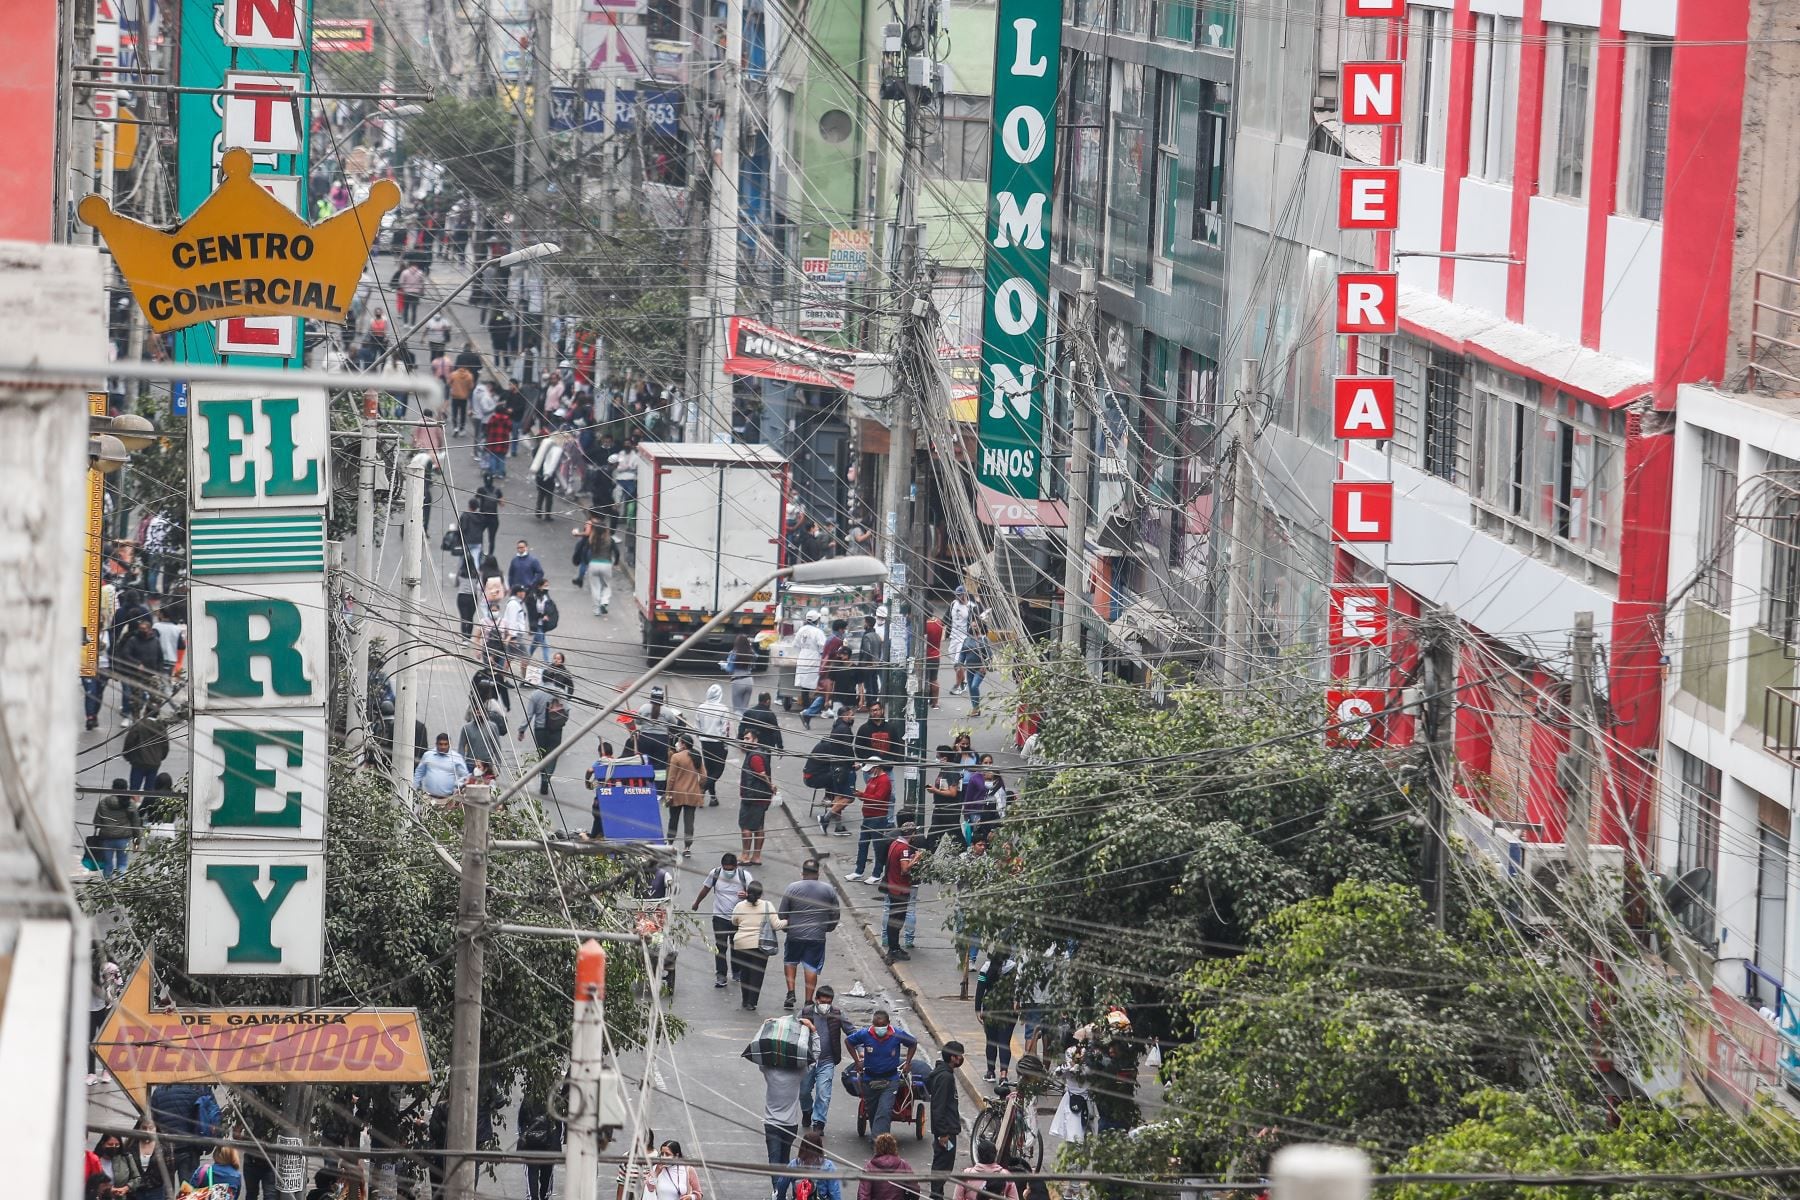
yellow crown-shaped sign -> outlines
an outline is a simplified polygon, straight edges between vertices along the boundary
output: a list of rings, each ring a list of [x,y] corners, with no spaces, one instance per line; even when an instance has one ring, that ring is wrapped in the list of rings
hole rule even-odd
[[[250,153],[236,148],[225,151],[222,162],[223,181],[188,220],[169,231],[120,216],[99,196],[90,194],[79,203],[79,217],[103,236],[153,330],[162,334],[207,321],[246,316],[289,315],[338,322],[345,318],[382,215],[399,204],[400,191],[390,180],[376,183],[365,201],[319,224],[308,225],[254,181]]]

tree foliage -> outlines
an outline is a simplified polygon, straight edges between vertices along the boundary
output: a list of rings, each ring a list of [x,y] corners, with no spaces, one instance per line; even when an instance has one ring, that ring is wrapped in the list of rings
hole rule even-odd
[[[1403,1172],[1434,1173],[1605,1174],[1693,1174],[1760,1166],[1792,1166],[1800,1161],[1800,1127],[1789,1113],[1766,1105],[1740,1117],[1714,1109],[1674,1108],[1645,1103],[1625,1103],[1608,1110],[1579,1104],[1566,1097],[1488,1091],[1471,1098],[1476,1115],[1421,1142],[1394,1169]],[[1508,1183],[1419,1183],[1400,1185],[1388,1192],[1395,1200],[1502,1200],[1524,1195],[1536,1200],[1586,1200],[1598,1194],[1635,1200],[1694,1200],[1722,1196],[1771,1200],[1796,1194],[1794,1177],[1703,1182],[1617,1184],[1602,1188],[1574,1185],[1524,1188]]]
[[[449,1061],[459,879],[428,843],[448,846],[453,857],[460,842],[460,813],[433,811],[412,817],[380,776],[334,766],[327,823],[326,955],[319,987],[321,1004],[418,1007],[433,1068],[441,1080]],[[504,936],[490,939],[486,960],[482,1052],[484,1093],[493,1096],[549,1087],[564,1071],[572,1017],[570,995],[576,940]],[[188,976],[183,969],[188,840],[185,829],[174,840],[148,843],[125,874],[86,892],[91,909],[121,909],[125,918],[108,949],[121,963],[153,948],[160,982],[184,1005],[285,1004],[292,1001],[286,980]],[[489,864],[489,905],[494,922],[594,928],[636,886],[636,868],[606,858],[551,856],[540,852],[494,854]],[[644,970],[639,955],[614,952],[608,965],[606,1020],[615,1045],[641,1041],[648,1016],[639,996]],[[492,813],[493,838],[536,838],[547,825],[535,802],[522,797],[507,810]],[[429,1098],[427,1085],[389,1088],[376,1108],[398,1114]]]
[[[1187,974],[1182,1008],[1193,1025],[1192,1041],[1170,1053],[1162,1070],[1171,1114],[1150,1136],[1102,1150],[1158,1162],[1173,1158],[1194,1171],[1256,1174],[1272,1150],[1289,1141],[1348,1141],[1389,1163],[1420,1141],[1472,1114],[1467,1097],[1483,1089],[1534,1087],[1588,1067],[1570,1023],[1581,1010],[1574,977],[1554,962],[1508,951],[1490,939],[1437,931],[1412,886],[1346,881],[1328,896],[1306,899],[1271,916],[1256,928],[1250,948],[1237,957],[1201,963]]]
[[[1351,880],[1410,882],[1417,835],[1402,818],[1409,808],[1389,765],[1371,754],[1328,751],[1307,717],[1274,699],[1232,698],[1194,688],[1176,691],[1161,708],[1135,688],[1094,688],[1090,678],[1054,661],[1023,672],[1021,704],[1043,715],[1039,754],[1053,766],[1033,773],[1012,802],[989,862],[940,856],[933,867],[959,884],[967,926],[982,944],[1071,952],[1059,979],[1068,1006],[1088,1020],[1101,1002],[1131,1002],[1167,1029],[1163,1008],[1179,997],[1179,982],[1199,958],[1234,953],[1255,926],[1285,907]]]
[[[515,147],[521,134],[518,113],[505,99],[490,97],[463,99],[441,94],[404,123],[402,148],[407,157],[421,157],[442,165],[456,183],[482,203],[505,208],[514,191],[513,182]]]

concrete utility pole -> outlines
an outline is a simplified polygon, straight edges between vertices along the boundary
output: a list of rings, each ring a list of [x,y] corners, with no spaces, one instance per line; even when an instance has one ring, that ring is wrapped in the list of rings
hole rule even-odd
[[[1090,519],[1088,497],[1091,470],[1094,408],[1096,404],[1091,361],[1084,349],[1075,355],[1072,378],[1072,432],[1068,487],[1068,519],[1065,535],[1065,560],[1061,630],[1061,644],[1066,652],[1080,658],[1083,646],[1082,626],[1087,606],[1086,538]],[[1094,334],[1096,318],[1096,270],[1090,266],[1080,271],[1076,328],[1084,334]]]
[[[718,77],[717,65],[711,59],[713,40],[708,34],[708,0],[692,0],[689,21],[694,60],[699,60],[702,46],[707,50],[705,61],[690,61],[687,102],[684,107],[689,141],[687,224],[688,307],[684,385],[688,405],[685,440],[702,441],[705,422],[702,397],[711,381],[705,358],[713,324],[707,276],[712,183],[711,118]],[[698,71],[704,71],[704,86],[695,78]]]
[[[349,674],[348,741],[352,749],[367,754],[370,725],[369,700],[369,663],[373,618],[370,600],[374,589],[375,557],[374,515],[377,468],[377,428],[374,419],[378,411],[378,393],[371,390],[364,393],[359,448],[359,468],[354,569],[356,577],[354,594],[357,607],[357,620],[352,641],[352,664]]]
[[[710,375],[700,395],[700,440],[707,440],[731,428],[733,387],[725,365],[729,350],[729,323],[737,308],[738,234],[740,207],[740,159],[742,114],[743,0],[726,0],[724,54],[719,76],[723,97],[720,148],[712,191],[710,288],[713,331],[709,357]]]
[[[1371,1193],[1371,1167],[1368,1157],[1362,1151],[1342,1146],[1303,1144],[1284,1147],[1272,1158],[1270,1174],[1272,1200],[1367,1200]]]
[[[604,995],[606,956],[599,941],[589,939],[582,944],[577,955],[574,995],[574,1014],[569,1067],[569,1119],[566,1123],[564,1200],[596,1200],[602,1142],[601,1123],[604,1058]]]
[[[1245,363],[1245,386],[1233,414],[1234,442],[1228,504],[1231,526],[1225,630],[1228,678],[1246,685],[1254,678],[1252,625],[1253,527],[1257,504],[1250,482],[1255,425],[1254,400],[1261,395],[1261,361],[1249,358]]]
[[[1446,610],[1433,605],[1422,614],[1419,635],[1422,693],[1421,733],[1425,751],[1427,821],[1421,851],[1421,879],[1436,929],[1444,930],[1446,913],[1448,816],[1453,790],[1453,722],[1456,699],[1456,653],[1452,622],[1455,618]]]
[[[453,1033],[448,1081],[448,1111],[444,1200],[473,1200],[476,1192],[475,1162],[464,1155],[475,1150],[482,1032],[482,1002],[487,912],[487,879],[489,824],[491,793],[485,785],[467,787],[461,802],[463,821],[453,1012]]]
[[[395,688],[395,709],[391,759],[392,781],[404,796],[411,794],[419,694],[416,679],[418,667],[416,615],[422,603],[422,581],[425,568],[423,508],[429,454],[415,454],[404,468],[404,520],[401,569],[402,609],[396,628],[397,644],[389,656]]]
[[[1592,731],[1596,718],[1592,678],[1595,644],[1594,617],[1591,611],[1576,612],[1573,636],[1570,701],[1571,727],[1564,776],[1568,798],[1565,840],[1567,862],[1570,872],[1583,876],[1591,870],[1590,854],[1593,784],[1593,744]]]

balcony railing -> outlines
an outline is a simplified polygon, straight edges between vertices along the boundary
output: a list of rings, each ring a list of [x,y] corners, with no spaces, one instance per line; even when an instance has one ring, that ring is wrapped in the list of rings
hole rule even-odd
[[[1759,268],[1755,273],[1749,352],[1748,390],[1782,392],[1800,390],[1800,279]]]
[[[1764,750],[1800,763],[1800,687],[1767,686],[1764,691],[1764,708],[1762,726]]]

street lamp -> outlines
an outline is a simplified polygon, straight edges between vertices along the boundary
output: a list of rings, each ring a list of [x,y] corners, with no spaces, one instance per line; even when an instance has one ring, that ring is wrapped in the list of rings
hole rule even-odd
[[[518,794],[549,765],[607,721],[637,692],[665,671],[680,656],[701,641],[772,583],[784,579],[799,583],[862,586],[881,582],[888,577],[888,569],[881,560],[866,555],[853,555],[788,566],[772,572],[749,587],[740,598],[726,606],[620,691],[609,704],[564,738],[556,748],[544,754],[517,780],[493,801],[497,804],[504,804]]]
[[[506,268],[523,263],[533,262],[561,253],[562,248],[554,243],[540,242],[486,261],[470,272],[458,286],[453,289],[422,317],[415,321],[368,369],[372,371],[384,362],[423,328],[430,320],[447,307],[485,271],[494,268]]]

